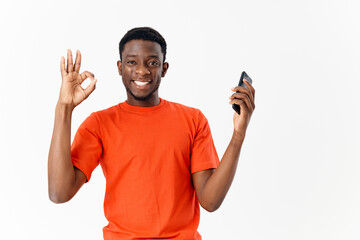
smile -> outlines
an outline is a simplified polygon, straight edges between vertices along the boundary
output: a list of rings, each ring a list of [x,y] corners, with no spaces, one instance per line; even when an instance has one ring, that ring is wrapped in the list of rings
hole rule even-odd
[[[144,90],[149,88],[150,87],[150,83],[153,81],[143,81],[131,80],[131,81],[134,85],[136,89],[140,90]]]
[[[134,81],[136,85],[140,86],[144,86],[150,83],[151,82]]]

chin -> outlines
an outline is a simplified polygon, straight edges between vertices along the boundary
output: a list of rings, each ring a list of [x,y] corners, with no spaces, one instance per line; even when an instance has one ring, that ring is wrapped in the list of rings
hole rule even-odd
[[[152,98],[152,97],[151,93],[147,95],[143,96],[138,96],[134,94],[130,91],[131,96],[136,100],[139,101],[146,101]]]

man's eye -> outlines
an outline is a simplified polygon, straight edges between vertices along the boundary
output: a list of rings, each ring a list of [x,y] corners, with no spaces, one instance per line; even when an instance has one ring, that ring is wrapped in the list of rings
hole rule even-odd
[[[129,60],[131,61],[127,61],[128,64],[135,64],[135,61]]]
[[[154,66],[158,66],[159,65],[157,61],[152,61],[151,63],[150,61],[150,65]]]

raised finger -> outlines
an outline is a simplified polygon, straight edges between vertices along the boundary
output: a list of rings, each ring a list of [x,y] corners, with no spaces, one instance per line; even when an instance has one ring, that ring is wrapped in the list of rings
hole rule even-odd
[[[66,74],[65,65],[65,58],[63,56],[61,57],[60,66],[61,75],[62,77]]]
[[[75,72],[79,73],[80,68],[81,64],[81,54],[79,50],[76,51],[76,56],[75,60],[74,69]]]
[[[68,73],[73,72],[73,64],[72,53],[70,49],[68,49],[67,52],[67,69],[66,69]]]

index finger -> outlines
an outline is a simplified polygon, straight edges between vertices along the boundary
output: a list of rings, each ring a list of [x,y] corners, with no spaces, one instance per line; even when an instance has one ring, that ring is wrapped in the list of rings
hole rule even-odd
[[[79,50],[77,50],[76,53],[76,55],[74,67],[75,72],[79,73],[80,68],[81,64],[81,54]]]

